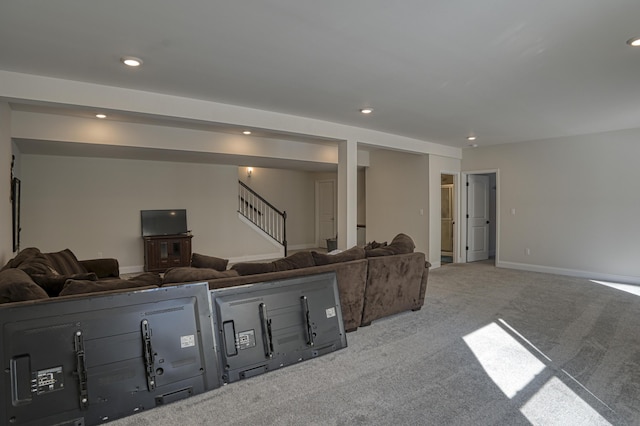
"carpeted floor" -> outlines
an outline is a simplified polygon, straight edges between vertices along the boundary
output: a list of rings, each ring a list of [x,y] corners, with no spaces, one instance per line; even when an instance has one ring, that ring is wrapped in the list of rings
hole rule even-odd
[[[340,351],[116,421],[114,425],[396,425],[640,425],[640,297],[583,279],[494,268],[493,263],[476,262],[471,264],[450,264],[430,272],[425,306],[419,312],[409,312],[376,321],[347,335],[349,347]]]

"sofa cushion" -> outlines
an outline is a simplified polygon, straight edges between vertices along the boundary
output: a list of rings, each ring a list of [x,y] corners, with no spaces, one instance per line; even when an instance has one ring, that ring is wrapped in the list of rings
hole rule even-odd
[[[224,259],[211,256],[204,255],[193,252],[191,260],[191,266],[197,268],[203,268],[214,269],[218,271],[226,271],[228,263],[228,259]]]
[[[41,253],[37,253],[27,259],[23,260],[17,267],[25,272],[29,275],[39,274],[48,275],[56,275],[57,273],[49,260],[45,255]]]
[[[360,247],[354,246],[354,247],[336,254],[327,254],[321,253],[314,251],[311,252],[313,258],[316,266],[318,266],[335,263],[351,261],[365,258],[365,250]]]
[[[374,240],[365,245],[364,249],[367,250],[373,249],[381,247],[387,246],[387,242],[386,241],[381,243]]]
[[[40,286],[50,297],[55,297],[59,295],[65,285],[67,280],[76,280],[97,281],[97,275],[94,273],[82,273],[78,274],[57,275],[41,274],[31,274],[30,276],[36,284]]]
[[[368,250],[365,249],[366,257],[375,257],[391,255],[411,253],[415,250],[415,245],[411,237],[407,236],[406,234],[400,233],[386,246],[384,246]]]
[[[18,268],[24,261],[33,257],[39,254],[41,254],[40,250],[34,247],[30,247],[20,251],[17,255],[6,264],[1,270],[5,270],[11,268]]]
[[[109,278],[119,278],[119,263],[117,259],[113,258],[98,258],[100,259],[79,260],[80,264],[89,272],[93,272],[97,275],[98,279]]]
[[[78,260],[72,251],[67,249],[61,251],[52,253],[45,253],[45,257],[49,260],[55,271],[60,275],[69,275],[74,274],[87,273],[86,269]]]
[[[130,279],[122,279],[118,278],[96,281],[86,280],[68,279],[59,295],[60,296],[65,296],[77,294],[92,293],[114,290],[131,289],[153,286],[160,286],[161,280],[159,274],[150,272],[141,274]]]
[[[315,266],[315,262],[311,253],[307,251],[300,251],[284,258],[276,260],[272,262],[276,271],[283,271],[295,269],[305,268]]]
[[[239,275],[243,276],[246,275],[252,275],[265,273],[270,272],[276,272],[275,266],[272,262],[264,263],[241,262],[233,265],[230,269],[237,271]]]
[[[182,283],[209,280],[237,276],[239,275],[237,271],[233,270],[228,270],[220,271],[215,269],[209,268],[176,267],[170,269],[165,272],[163,280],[163,284]]]
[[[26,272],[16,268],[10,268],[0,271],[0,304],[5,303],[44,299],[48,298],[47,293],[32,280]]]

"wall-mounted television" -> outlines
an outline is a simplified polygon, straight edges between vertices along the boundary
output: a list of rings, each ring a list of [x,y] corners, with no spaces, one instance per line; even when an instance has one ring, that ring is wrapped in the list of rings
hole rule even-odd
[[[188,233],[187,222],[187,214],[185,209],[173,209],[171,210],[141,210],[141,224],[142,236],[180,235]]]

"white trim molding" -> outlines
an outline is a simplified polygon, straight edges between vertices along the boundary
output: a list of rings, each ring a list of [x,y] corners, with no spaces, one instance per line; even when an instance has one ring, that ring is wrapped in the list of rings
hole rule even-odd
[[[496,267],[534,272],[539,272],[560,275],[570,276],[592,280],[599,280],[613,282],[615,283],[640,285],[640,277],[610,274],[588,271],[554,267],[539,265],[519,263],[515,262],[501,261],[496,260]]]

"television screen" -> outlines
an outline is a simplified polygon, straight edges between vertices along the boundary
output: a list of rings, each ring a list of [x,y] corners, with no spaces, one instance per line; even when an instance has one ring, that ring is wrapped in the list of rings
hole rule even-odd
[[[188,232],[187,226],[186,209],[174,209],[172,210],[141,210],[141,222],[142,236],[175,235],[184,234]]]

